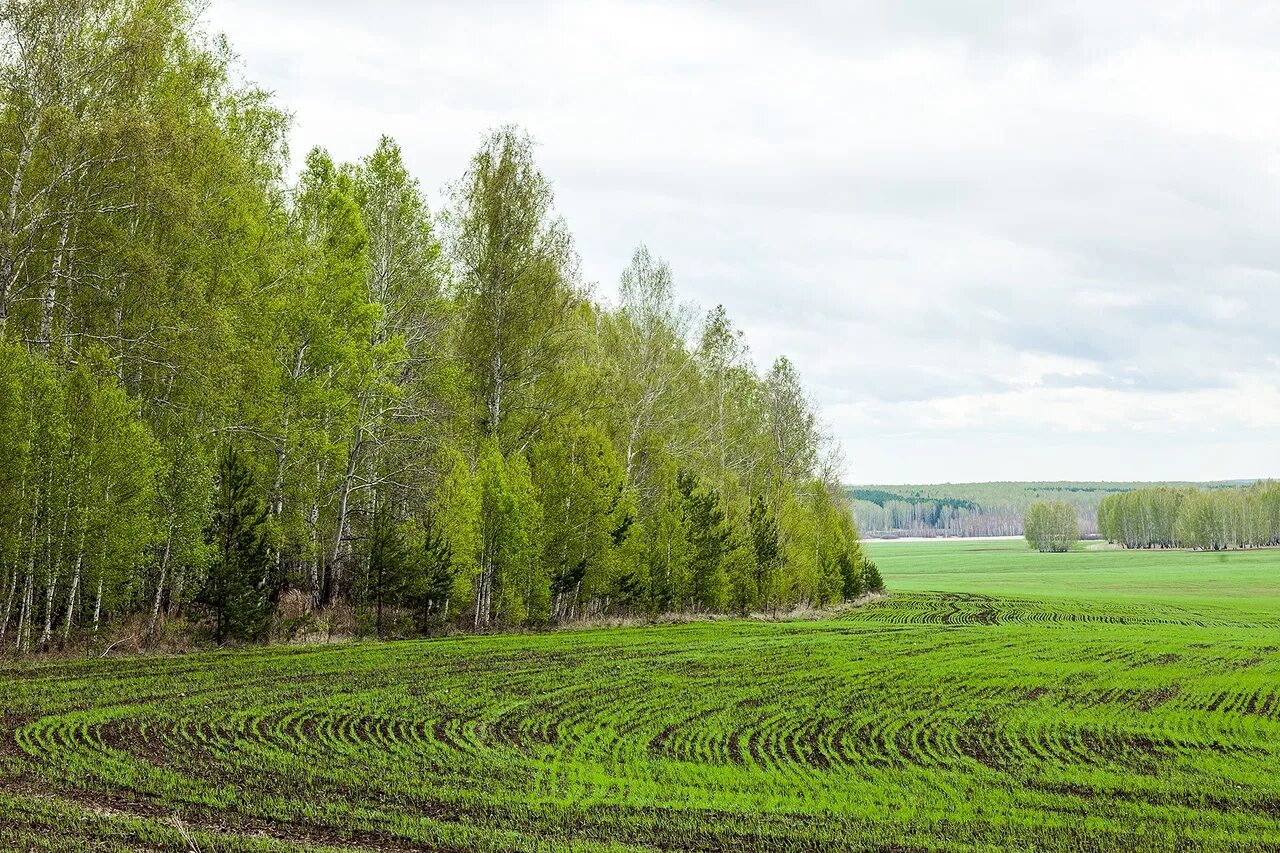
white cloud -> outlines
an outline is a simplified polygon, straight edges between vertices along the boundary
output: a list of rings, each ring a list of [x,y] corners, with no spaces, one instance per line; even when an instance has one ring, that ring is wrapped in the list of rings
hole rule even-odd
[[[747,331],[759,363],[785,351],[798,363],[848,452],[851,477],[861,481],[1016,478],[1265,476],[1277,471],[1280,302],[1280,116],[1264,95],[1280,89],[1280,14],[1268,3],[1201,4],[884,2],[738,5],[705,3],[367,4],[214,0],[207,17],[243,54],[246,75],[272,89],[295,114],[294,155],[322,143],[343,159],[367,153],[382,132],[396,137],[436,205],[487,127],[515,120],[532,130],[584,259],[584,274],[608,293],[636,242],[670,259],[683,292],[707,307],[721,301]]]

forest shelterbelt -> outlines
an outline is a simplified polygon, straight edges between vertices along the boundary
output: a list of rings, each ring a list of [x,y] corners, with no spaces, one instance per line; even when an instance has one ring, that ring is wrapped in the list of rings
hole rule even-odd
[[[679,299],[671,266],[641,245],[617,274],[617,300],[596,297],[528,133],[517,127],[477,128],[478,149],[445,194],[428,200],[395,141],[385,136],[354,162],[337,162],[320,146],[290,161],[287,107],[239,76],[231,49],[200,26],[201,4],[179,0],[0,1],[0,647],[20,652],[376,634],[381,636],[547,624],[600,616],[772,610],[852,600],[880,582],[862,557],[839,477],[844,464],[788,358],[757,368],[742,334],[721,306],[703,311]]]
[[[663,626],[250,650],[175,657],[9,663],[0,674],[0,845],[22,849],[381,850],[1275,850],[1280,835],[1280,553],[1264,550],[1225,553],[1091,550],[1041,555],[1017,543],[930,543],[875,545],[893,595],[820,621],[722,621]]]

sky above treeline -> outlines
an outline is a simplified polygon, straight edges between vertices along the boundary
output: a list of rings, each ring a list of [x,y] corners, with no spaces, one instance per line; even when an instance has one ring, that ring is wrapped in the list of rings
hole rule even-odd
[[[417,3],[212,0],[205,19],[239,51],[245,76],[273,91],[295,117],[291,140],[295,164],[316,143],[343,160],[369,153],[382,132],[394,136],[436,208],[488,128],[515,121],[540,140],[539,158],[581,253],[583,277],[608,299],[634,247],[641,242],[671,263],[681,295],[708,308],[720,301],[746,333],[758,365],[785,353],[797,363],[831,430],[844,445],[851,482],[920,482],[1053,479],[1198,480],[1280,476],[1280,109],[1280,8],[1273,3],[955,2],[795,3]]]

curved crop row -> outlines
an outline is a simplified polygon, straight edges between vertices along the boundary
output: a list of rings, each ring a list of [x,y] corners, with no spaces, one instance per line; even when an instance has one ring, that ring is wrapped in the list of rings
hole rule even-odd
[[[1166,845],[1264,849],[1279,844],[1280,656],[1270,627],[1230,628],[1172,607],[1129,616],[1120,607],[1073,615],[1059,603],[1013,598],[922,593],[898,595],[829,623],[740,623],[211,655],[188,660],[74,664],[5,673],[0,699],[18,712],[0,733],[8,766],[73,802],[108,797],[123,814],[180,815],[233,829],[269,825],[307,837],[347,833],[351,843],[473,849],[589,848],[603,841],[641,849],[799,849],[928,845],[946,824],[950,847],[1032,845],[1045,849],[1159,848]],[[1089,815],[1088,830],[1062,815]],[[172,692],[153,693],[162,678]]]

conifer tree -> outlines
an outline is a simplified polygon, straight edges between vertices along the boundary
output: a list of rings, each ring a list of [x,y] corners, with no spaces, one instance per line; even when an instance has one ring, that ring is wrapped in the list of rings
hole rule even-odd
[[[219,467],[217,493],[209,536],[214,554],[202,598],[212,612],[215,621],[214,638],[220,643],[227,639],[259,639],[265,635],[269,616],[266,578],[270,568],[267,510],[247,459],[232,445],[228,445]]]
[[[837,558],[842,584],[843,596],[846,601],[852,601],[861,597],[866,591],[866,585],[863,572],[859,570],[858,562],[849,551],[842,551]]]
[[[684,499],[689,532],[691,576],[690,602],[694,608],[702,610],[718,610],[724,606],[727,595],[727,583],[723,561],[728,537],[725,515],[719,491],[713,487],[700,484],[694,474],[685,470],[679,475],[678,484]]]
[[[376,612],[375,627],[379,637],[384,635],[384,612],[387,604],[398,604],[404,599],[411,582],[410,573],[412,564],[403,531],[388,502],[382,501],[376,508],[369,531],[368,581],[370,586],[369,595],[374,601]]]
[[[726,521],[727,531],[722,561],[727,588],[727,605],[741,615],[747,615],[760,604],[760,594],[758,583],[758,570],[750,523],[744,523],[740,513],[729,515]]]
[[[610,590],[616,563],[615,545],[625,536],[627,509],[622,502],[626,476],[611,445],[600,429],[566,425],[533,447],[532,472],[543,514],[543,563],[549,578],[552,599],[551,616],[557,619],[579,612],[583,599],[602,601]]]
[[[678,475],[668,467],[661,473],[659,492],[655,507],[645,527],[645,558],[649,588],[649,599],[651,611],[659,613],[686,608],[690,605],[691,569],[693,556],[690,538],[690,524]]]
[[[776,519],[769,509],[762,496],[757,496],[753,501],[750,514],[750,523],[755,556],[756,580],[760,605],[772,611],[777,610],[781,596],[779,584],[783,556]]]
[[[884,583],[877,565],[873,561],[865,560],[863,564],[863,569],[862,574],[865,581],[865,586],[868,591],[877,592],[883,591],[884,587]]]
[[[413,600],[419,628],[424,631],[447,618],[456,572],[451,546],[446,538],[443,526],[429,509],[423,517],[420,542],[417,546],[413,567],[414,574],[410,587],[410,594]]]

